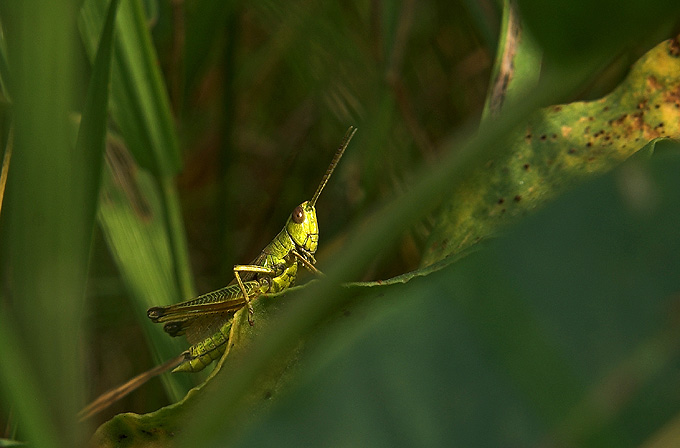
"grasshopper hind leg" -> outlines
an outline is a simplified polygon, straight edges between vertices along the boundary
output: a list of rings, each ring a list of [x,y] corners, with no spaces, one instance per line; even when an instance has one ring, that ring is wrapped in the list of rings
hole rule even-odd
[[[262,285],[261,292],[267,292],[270,284],[271,284],[270,277],[276,274],[273,269],[267,267],[255,265],[236,265],[233,270],[235,278],[244,296],[249,315],[248,317],[248,321],[251,326],[254,324],[252,317],[254,313],[251,302],[251,298],[246,289],[240,274],[240,272],[253,274],[257,276],[257,281]],[[252,298],[257,297],[254,294]]]

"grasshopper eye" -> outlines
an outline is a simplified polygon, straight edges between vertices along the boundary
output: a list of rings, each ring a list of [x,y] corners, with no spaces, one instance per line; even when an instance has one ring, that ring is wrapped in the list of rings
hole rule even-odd
[[[297,206],[293,211],[291,217],[294,222],[298,224],[299,224],[303,222],[305,218],[305,214],[303,209],[301,206]]]

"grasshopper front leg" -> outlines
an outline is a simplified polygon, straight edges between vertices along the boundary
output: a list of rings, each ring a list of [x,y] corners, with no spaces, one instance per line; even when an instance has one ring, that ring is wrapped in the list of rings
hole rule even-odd
[[[291,254],[308,270],[314,274],[320,276],[324,276],[324,274],[313,265],[316,261],[312,254],[306,251],[291,250]]]
[[[244,296],[248,309],[249,316],[248,317],[248,321],[251,326],[253,325],[252,317],[254,313],[251,302],[250,303],[250,298],[243,282],[238,272],[246,272],[258,274],[265,274],[270,276],[274,276],[275,272],[273,269],[262,266],[256,265],[235,265],[233,271],[238,284]]]

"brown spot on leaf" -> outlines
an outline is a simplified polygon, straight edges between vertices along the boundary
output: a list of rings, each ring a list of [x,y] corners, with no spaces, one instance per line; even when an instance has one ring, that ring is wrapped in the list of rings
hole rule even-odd
[[[520,202],[522,198],[521,195],[517,195],[514,197],[514,201],[516,202]]]
[[[568,126],[562,126],[561,129],[561,133],[563,137],[568,138],[572,131],[572,128]]]
[[[680,86],[675,87],[677,88],[667,90],[664,94],[663,97],[663,101],[667,103],[674,103],[677,108],[680,103]]]
[[[656,77],[652,75],[649,75],[646,80],[648,87],[652,89],[653,90],[659,90],[662,88],[662,84],[658,81]]]

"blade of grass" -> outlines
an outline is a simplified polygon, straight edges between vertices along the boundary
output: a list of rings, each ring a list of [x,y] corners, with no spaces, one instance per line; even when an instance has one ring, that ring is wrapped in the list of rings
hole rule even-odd
[[[111,98],[113,118],[120,128],[130,150],[139,164],[146,169],[161,177],[176,174],[181,166],[178,143],[170,111],[167,93],[157,63],[157,59],[145,21],[143,10],[139,0],[123,0],[117,19],[118,38],[115,45],[115,59],[113,67],[113,81]],[[106,2],[88,0],[83,4],[79,20],[79,25],[83,42],[90,58],[94,58],[95,45],[102,28],[106,11]]]
[[[80,79],[75,70],[76,39],[73,33],[74,9],[48,1],[40,2],[4,2],[1,9],[12,79],[10,83],[15,130],[14,149],[8,180],[7,239],[9,243],[9,282],[12,294],[12,318],[17,338],[21,339],[26,362],[32,371],[34,387],[28,392],[25,387],[23,400],[38,400],[50,422],[43,430],[49,446],[79,446],[82,442],[83,430],[75,425],[75,414],[83,402],[82,350],[77,349],[81,336],[84,295],[98,186],[97,157],[101,164],[101,131],[89,131],[102,127],[105,120],[107,84],[93,85],[86,112],[88,116],[78,149],[74,150],[69,113]],[[27,438],[43,438],[42,431],[25,433]],[[44,417],[21,414],[21,421]],[[106,67],[96,72],[108,78]],[[56,435],[49,425],[56,428]]]
[[[106,17],[94,63],[76,144],[76,152],[85,156],[78,161],[82,164],[77,168],[86,176],[85,183],[96,187],[84,191],[85,195],[79,203],[83,205],[83,212],[88,223],[94,223],[96,212],[101,181],[101,170],[103,163],[103,157],[108,115],[108,105],[112,55],[114,39],[114,24],[120,0],[111,0]]]
[[[51,203],[44,212],[54,220],[45,222],[48,226],[55,221],[62,222],[61,226],[49,227],[45,239],[62,250],[67,249],[71,263],[60,261],[55,263],[51,277],[60,278],[66,288],[62,301],[66,306],[53,305],[69,315],[54,320],[64,321],[69,328],[62,340],[46,333],[40,347],[62,356],[64,351],[78,354],[72,347],[79,338],[80,316],[79,310],[83,309],[84,288],[101,173],[102,157],[106,124],[114,21],[118,0],[113,0],[110,5],[100,41],[83,112],[75,152],[71,148],[66,137],[60,152],[54,155],[58,158],[53,180],[61,189],[58,203]],[[39,367],[33,373],[31,362],[22,357],[27,353],[35,353],[35,349],[24,341],[14,341],[25,329],[10,330],[14,324],[6,321],[2,325],[3,331],[12,333],[2,335],[3,347],[9,351],[2,358],[8,362],[2,365],[14,368],[13,378],[3,380],[23,421],[28,429],[25,434],[39,446],[58,446],[60,442],[67,446],[81,435],[67,424],[60,426],[69,433],[60,435],[54,423],[58,421],[72,422],[73,409],[82,395],[78,357],[67,356],[58,361],[48,359],[52,369],[69,370],[58,376]],[[26,156],[21,152],[12,170],[12,176],[31,175],[37,176],[35,183],[45,178],[39,159],[23,160]],[[27,246],[14,247],[13,260],[31,258],[24,252]],[[66,121],[56,120],[55,124],[64,126],[51,130],[67,136],[69,128]],[[46,293],[45,302],[53,301],[54,291],[42,289],[49,285],[39,285],[40,292]],[[50,376],[52,391],[40,391],[46,374]],[[54,247],[39,247],[39,250],[48,251],[45,262],[54,259]],[[47,321],[42,324],[49,330],[63,331],[57,323]],[[29,266],[22,280],[34,284],[36,279],[29,279],[34,266]],[[61,263],[71,270],[72,278],[62,278]],[[29,314],[34,314],[34,297],[22,304],[29,307]],[[43,276],[47,273],[38,265],[33,275]],[[17,113],[17,126],[21,127],[24,117]],[[73,182],[59,185],[59,176]],[[27,225],[10,218],[11,225]],[[58,399],[52,402],[46,394],[57,395]],[[18,91],[19,106],[25,92]],[[52,340],[61,341],[61,347],[50,344]],[[19,148],[30,151],[36,148],[26,145]],[[41,88],[49,90],[53,86],[48,82]],[[30,87],[19,83],[17,89]],[[46,182],[43,187],[46,191],[50,185]],[[65,106],[60,112],[66,117]],[[21,356],[18,346],[25,349]],[[36,400],[43,408],[35,406]],[[8,145],[13,142],[10,134]],[[21,187],[27,182],[24,177]],[[73,232],[74,227],[82,230]],[[54,314],[45,312],[46,317]],[[53,146],[44,148],[50,150]]]

